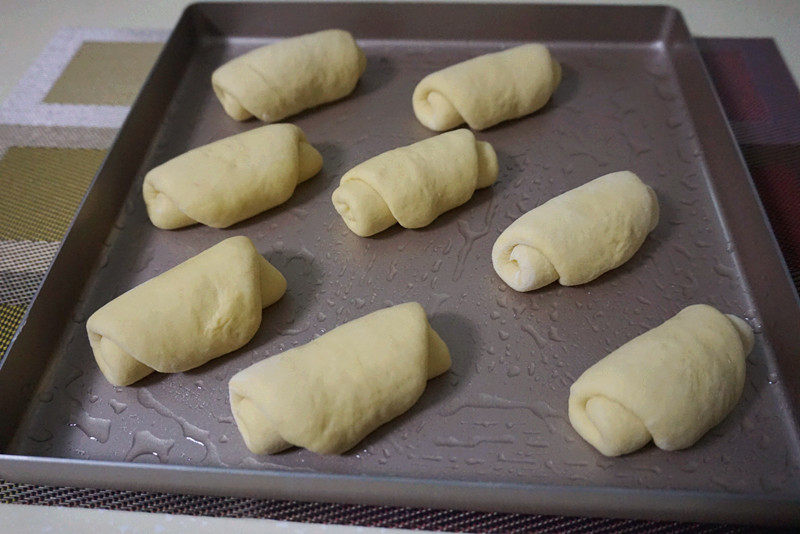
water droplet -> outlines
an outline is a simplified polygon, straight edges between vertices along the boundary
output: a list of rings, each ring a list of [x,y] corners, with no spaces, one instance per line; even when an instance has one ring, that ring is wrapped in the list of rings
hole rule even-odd
[[[453,245],[452,239],[448,238],[448,240],[447,244],[443,250],[442,253],[443,255],[447,255],[452,249],[452,243]]]
[[[662,470],[659,466],[651,465],[629,465],[630,469],[636,471],[643,471],[650,472],[656,474],[661,474]]]
[[[761,333],[763,328],[763,324],[759,318],[754,316],[745,316],[744,319],[748,323],[755,334]]]
[[[547,427],[552,433],[556,430],[550,419],[555,417],[560,418],[560,413],[553,409],[550,405],[543,401],[535,401],[530,404],[493,395],[482,393],[478,395],[478,400],[473,402],[468,402],[440,410],[439,415],[444,416],[451,416],[467,408],[478,409],[520,409],[528,411],[544,422]]]
[[[446,293],[433,293],[432,298],[433,296],[434,304],[431,308],[430,313],[436,313],[441,308],[442,304],[450,298],[450,295]]]
[[[305,325],[293,328],[285,328],[278,331],[279,334],[285,336],[297,335],[298,334],[307,331],[311,326],[310,322]]]
[[[300,207],[293,208],[290,212],[298,218],[302,220],[306,219],[310,212],[309,211],[305,209]]]
[[[611,458],[605,457],[598,455],[594,464],[601,469],[606,470],[614,465],[615,465],[615,461]]]
[[[135,263],[131,270],[132,272],[137,273],[144,271],[150,264],[154,258],[154,252],[149,252],[151,253],[141,256]]]
[[[421,460],[437,462],[440,462],[444,459],[440,456],[432,455],[424,455],[408,454],[407,457],[411,460]]]
[[[673,129],[678,127],[682,125],[683,121],[680,117],[676,116],[670,116],[667,120],[667,124],[669,128]]]
[[[389,281],[393,280],[398,273],[397,267],[396,266],[397,260],[395,260],[390,264],[390,268],[389,271],[387,275],[387,280]]]
[[[457,220],[457,228],[464,241],[458,253],[458,257],[452,280],[458,282],[463,273],[467,259],[475,241],[487,234],[490,228],[490,222],[496,212],[497,206],[494,201],[488,205],[484,218],[483,225],[479,230],[473,230],[467,221],[463,219]]]
[[[266,468],[271,469],[281,469],[285,470],[287,467],[280,464],[260,461],[253,457],[246,457],[240,462],[239,466],[247,468],[264,469]],[[293,467],[293,471],[310,472],[314,470],[304,467]]]
[[[53,435],[50,431],[43,427],[41,427],[31,432],[28,436],[29,439],[37,443],[42,443],[52,439]]]
[[[508,444],[516,442],[514,436],[508,435],[502,435],[500,436],[476,436],[468,440],[463,440],[453,436],[442,438],[434,438],[433,441],[435,445],[445,447],[473,448],[483,443],[504,443]]]
[[[551,326],[548,331],[548,337],[552,340],[558,342],[563,342],[563,338],[561,338],[556,327],[552,326]]]
[[[677,97],[670,87],[665,83],[656,84],[656,91],[658,95],[662,100],[670,102],[676,100]]]
[[[699,467],[699,466],[698,462],[694,461],[690,461],[680,469],[683,471],[689,473],[694,473]]]
[[[508,295],[504,294],[497,297],[496,302],[499,307],[503,308],[507,308],[508,306]]]
[[[539,348],[545,347],[546,341],[541,336],[534,328],[531,324],[525,324],[520,328],[532,337],[536,343]]]
[[[174,440],[168,439],[161,439],[146,430],[135,432],[133,439],[132,445],[125,457],[125,461],[132,461],[143,455],[151,455],[158,459],[162,463],[168,456],[171,449],[175,444]]]
[[[86,412],[82,410],[77,413],[71,413],[69,426],[76,427],[83,431],[86,436],[93,440],[104,444],[109,438],[110,432],[111,421],[103,418],[96,418],[91,416]]]
[[[127,408],[127,404],[120,402],[115,399],[110,399],[109,404],[112,408],[115,414],[119,414],[123,412]]]
[[[639,156],[650,151],[651,147],[643,143],[639,139],[627,137],[626,140],[627,144],[634,156]]]
[[[509,338],[510,337],[510,333],[503,330],[499,330],[498,333],[499,337],[501,340],[505,340]]]
[[[517,459],[508,458],[503,452],[499,452],[497,457],[497,461],[504,463],[521,464],[538,465],[539,462],[533,460],[521,458]]]
[[[735,277],[736,271],[731,267],[722,264],[718,262],[716,262],[713,267],[714,271],[721,276],[731,279]]]
[[[777,384],[779,381],[779,375],[774,372],[770,372],[768,376],[768,383],[771,385]]]
[[[151,409],[155,411],[159,414],[172,420],[179,424],[185,438],[202,445],[206,450],[206,454],[201,461],[215,465],[225,465],[219,456],[216,445],[211,441],[209,432],[198,427],[190,423],[182,417],[175,414],[168,408],[155,399],[151,392],[143,388],[137,391],[137,399],[143,407]]]

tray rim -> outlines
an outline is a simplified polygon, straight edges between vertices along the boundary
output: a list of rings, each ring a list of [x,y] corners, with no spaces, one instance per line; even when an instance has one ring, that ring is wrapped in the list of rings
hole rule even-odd
[[[800,524],[800,494],[775,499],[762,493],[738,494],[720,492],[526,484],[347,475],[320,473],[311,474],[277,470],[254,471],[241,469],[190,466],[129,464],[120,462],[0,454],[0,475],[20,482],[47,483],[128,489],[285,498],[376,504],[397,504],[429,507],[432,502],[429,491],[436,493],[437,503],[447,507],[495,511],[591,515],[634,518],[748,522],[766,524]],[[196,38],[197,26],[202,23],[202,11],[243,4],[242,3],[197,3],[187,6],[173,30],[81,203],[50,267],[0,365],[0,390],[10,380],[8,368],[19,362],[17,342],[35,336],[30,330],[42,320],[41,302],[53,288],[52,272],[74,263],[62,252],[80,239],[81,224],[93,216],[115,219],[118,209],[98,216],[97,197],[103,175],[113,172],[120,152],[120,140],[143,119],[138,116],[164,72],[177,61],[169,56],[180,46],[179,41]],[[736,184],[748,188],[748,199],[760,217],[759,231],[767,237],[766,247],[782,272],[781,285],[785,287],[795,315],[800,315],[800,303],[773,231],[701,57],[679,11],[671,6],[608,6],[520,4],[491,4],[493,8],[519,8],[566,7],[589,10],[610,7],[631,11],[644,9],[660,11],[666,29],[678,30],[677,39],[693,68],[700,68],[708,98],[714,103],[709,120],[722,126],[726,149],[734,152],[743,180]],[[431,5],[463,10],[481,4],[421,3],[337,3],[332,5],[345,6],[415,9]],[[290,9],[332,4],[299,2],[266,5]],[[61,331],[60,324],[51,335],[51,345],[55,346]],[[79,293],[90,276],[86,276],[72,292]],[[657,43],[668,43],[671,35],[658,35]],[[798,403],[788,402],[794,409],[794,420],[797,424]],[[694,128],[699,133],[695,113],[690,113]],[[72,306],[62,311],[65,322]],[[765,505],[771,511],[769,518],[764,516]],[[614,509],[608,507],[609,497],[614,501]],[[38,312],[37,321],[27,321]],[[119,193],[124,198],[129,188]],[[169,472],[167,477],[153,476]],[[676,80],[683,79],[676,70]]]
[[[136,491],[296,500],[426,508],[459,509],[492,512],[639,519],[659,521],[691,521],[779,526],[800,524],[800,506],[797,499],[789,497],[766,497],[762,494],[739,494],[703,491],[640,489],[511,483],[491,483],[471,481],[294,472],[289,470],[256,471],[247,469],[197,466],[123,463],[105,461],[0,455],[0,461],[9,465],[19,474],[15,481],[37,484],[43,475],[54,484]],[[110,470],[127,476],[122,487],[118,481],[102,476]],[[177,475],[182,479],[180,487],[174,482]],[[614,500],[614,508],[608,507],[609,497]],[[771,515],[763,514],[766,506]],[[659,507],[652,507],[657,499]]]

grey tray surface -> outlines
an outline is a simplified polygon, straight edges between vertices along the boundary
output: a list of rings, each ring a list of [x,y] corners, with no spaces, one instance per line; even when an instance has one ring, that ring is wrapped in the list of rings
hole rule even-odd
[[[761,522],[798,521],[799,496],[797,411],[799,370],[790,363],[797,350],[800,309],[765,218],[680,13],[667,8],[619,7],[329,4],[265,5],[208,4],[189,7],[174,31],[87,197],[26,321],[0,370],[0,394],[8,409],[0,416],[4,439],[0,476],[11,480],[206,493],[517,511]],[[352,30],[367,55],[367,70],[351,97],[292,117],[324,156],[324,171],[299,187],[288,203],[222,231],[199,225],[170,233],[150,225],[140,194],[143,175],[150,168],[189,149],[261,125],[227,118],[208,83],[212,70],[225,61],[272,40],[328,27]],[[334,458],[297,450],[269,457],[249,454],[232,420],[226,381],[239,370],[376,309],[406,301],[420,301],[453,354],[453,370],[432,382],[412,410],[377,430],[348,454]],[[413,116],[409,98],[416,83],[427,73],[468,58],[527,41],[545,42],[563,66],[564,78],[551,103],[535,114],[476,134],[496,147],[501,167],[498,183],[421,230],[391,229],[367,240],[350,233],[332,208],[330,195],[344,171],[375,154],[432,136]],[[583,370],[621,344],[662,322],[688,304],[704,302],[746,318],[757,332],[743,397],[731,415],[689,450],[668,453],[651,446],[622,458],[604,458],[576,435],[565,418],[569,386]],[[242,349],[185,374],[152,375],[129,388],[111,387],[96,368],[85,332],[87,315],[112,298],[232,235],[247,235],[288,280],[287,295],[265,310],[258,335]],[[663,215],[658,226],[631,261],[591,283],[520,294],[508,289],[492,271],[489,251],[498,234],[518,216],[546,200],[604,173],[631,169],[657,190]]]

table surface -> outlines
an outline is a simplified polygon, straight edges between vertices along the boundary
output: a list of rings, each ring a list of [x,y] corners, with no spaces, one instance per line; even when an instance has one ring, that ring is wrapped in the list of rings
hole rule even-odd
[[[25,0],[3,0],[0,4],[0,99],[1,102],[27,70],[58,29],[64,26],[93,27],[172,28],[189,0],[151,0],[139,4],[122,0],[41,0],[32,2]],[[616,0],[616,4],[669,4],[681,10],[693,34],[699,36],[770,37],[774,39],[797,83],[800,78],[800,0],[751,0],[747,2],[732,0],[666,0],[658,1],[636,0]],[[114,532],[124,528],[184,530],[188,527],[198,532],[217,531],[233,524],[238,532],[247,527],[257,531],[288,530],[285,522],[265,520],[219,519],[207,521],[191,517],[75,509],[69,511],[52,507],[0,505],[0,514],[6,524],[26,525],[26,531],[39,531],[51,524],[95,525],[102,524]],[[290,524],[303,532],[335,530],[328,526],[300,525]],[[573,3],[608,3],[589,0],[573,0]],[[353,528],[366,531],[371,529]]]

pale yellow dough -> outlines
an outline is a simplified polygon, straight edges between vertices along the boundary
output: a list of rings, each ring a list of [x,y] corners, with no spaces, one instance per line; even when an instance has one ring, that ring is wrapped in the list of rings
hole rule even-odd
[[[380,310],[340,326],[307,344],[268,358],[241,371],[232,377],[229,383],[231,407],[235,420],[249,450],[256,454],[272,454],[293,446],[299,446],[321,454],[341,454],[352,448],[376,428],[408,410],[424,392],[427,380],[445,372],[450,366],[450,354],[445,344],[429,324],[422,306],[412,302]]]
[[[309,108],[339,99],[351,93],[366,66],[366,57],[349,32],[334,29],[317,32],[283,40],[251,51],[219,67],[212,75],[212,87],[227,114],[237,120],[244,120],[254,116],[265,122],[275,122]]]
[[[659,217],[658,202],[654,191],[630,171],[622,171],[605,175],[556,197],[524,214],[501,233],[493,246],[492,260],[495,271],[513,289],[520,292],[537,289],[556,281],[568,286],[586,283],[626,262],[638,250],[649,233],[656,227]]]
[[[605,456],[616,456],[633,452],[652,440],[663,450],[677,450],[691,446],[709,430],[723,420],[738,402],[744,386],[746,358],[753,346],[753,332],[744,320],[732,315],[725,315],[708,305],[694,305],[686,308],[659,326],[628,342],[585,371],[571,387],[569,401],[569,419],[576,431]]]
[[[290,124],[275,124],[261,127],[214,142],[187,152],[149,171],[145,177],[143,185],[143,195],[150,221],[161,229],[174,229],[198,223],[217,228],[224,228],[262,212],[288,200],[298,184],[317,174],[322,166],[322,155],[308,143],[302,129]]]
[[[277,301],[286,291],[286,281],[279,271],[260,255],[247,237],[229,238],[112,300],[89,317],[86,326],[92,350],[99,367],[108,381],[117,386],[126,386],[155,371],[170,373],[189,370],[243,346],[252,338],[261,323],[262,309]]]
[[[546,47],[540,44],[527,44],[502,51],[479,56],[428,75],[416,87],[412,98],[413,108],[418,120],[428,128],[438,131],[448,130],[466,122],[473,129],[484,129],[504,121],[520,117],[534,112],[545,105],[561,81],[561,67]]]
[[[428,225],[441,214],[464,203],[471,198],[476,189],[488,187],[497,180],[498,165],[495,151],[489,143],[476,140],[470,130],[460,129],[386,152],[361,163],[344,174],[337,189],[333,192],[332,199],[335,208],[349,228],[359,236],[366,237],[379,232],[398,222],[406,228],[418,228]]]

